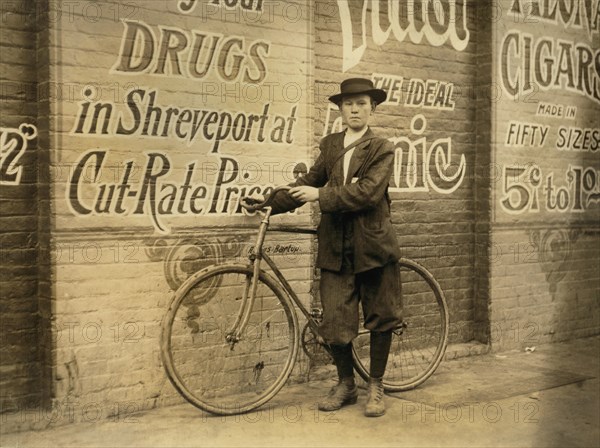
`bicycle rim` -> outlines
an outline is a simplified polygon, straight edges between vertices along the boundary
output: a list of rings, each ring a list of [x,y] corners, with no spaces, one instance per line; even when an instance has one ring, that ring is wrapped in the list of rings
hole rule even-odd
[[[162,324],[161,339],[161,354],[167,375],[174,386],[187,401],[201,409],[215,414],[228,415],[247,412],[262,405],[272,398],[284,385],[292,370],[298,350],[298,327],[297,318],[286,295],[276,281],[263,271],[259,277],[255,303],[250,315],[250,319],[239,340],[233,347],[226,339],[231,332],[242,305],[246,282],[252,275],[252,270],[248,266],[230,264],[211,267],[194,274],[177,290]]]
[[[402,310],[404,328],[394,330],[388,362],[383,381],[385,390],[392,392],[410,390],[421,384],[433,374],[442,360],[448,341],[448,313],[446,301],[442,290],[438,283],[424,267],[412,260],[402,259],[398,263],[400,267],[402,287]],[[361,330],[353,343],[353,353],[356,370],[363,379],[368,380],[370,360],[369,355],[369,331]]]

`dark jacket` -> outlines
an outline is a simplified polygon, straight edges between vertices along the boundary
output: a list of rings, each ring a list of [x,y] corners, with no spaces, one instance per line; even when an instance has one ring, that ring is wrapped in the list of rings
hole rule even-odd
[[[354,257],[354,272],[357,273],[385,265],[398,259],[400,255],[396,238],[390,218],[390,202],[387,190],[393,170],[394,150],[391,142],[375,136],[369,128],[364,136],[347,148],[355,148],[348,171],[346,184],[343,179],[344,132],[330,134],[322,139],[320,145],[320,154],[308,173],[290,185],[295,186],[307,185],[319,188],[319,202],[322,215],[317,231],[318,241],[317,267],[333,271],[341,271],[344,221],[350,220],[353,227]],[[273,203],[273,214],[289,211],[301,205],[285,192],[280,192]]]

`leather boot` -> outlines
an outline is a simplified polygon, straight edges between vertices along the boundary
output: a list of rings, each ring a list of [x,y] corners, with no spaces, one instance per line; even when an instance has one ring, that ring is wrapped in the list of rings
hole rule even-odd
[[[352,376],[348,378],[344,378],[339,381],[337,385],[332,388],[327,396],[322,401],[318,403],[318,409],[322,411],[332,411],[337,410],[346,405],[354,404],[357,402],[358,394],[358,389]]]
[[[381,416],[385,414],[384,393],[382,378],[373,378],[372,376],[369,380],[368,389],[368,399],[366,405],[365,412],[365,416],[372,417],[376,417]]]

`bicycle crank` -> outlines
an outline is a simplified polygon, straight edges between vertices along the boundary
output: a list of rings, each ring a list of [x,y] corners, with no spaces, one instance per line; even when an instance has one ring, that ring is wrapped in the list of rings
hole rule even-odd
[[[331,356],[325,348],[320,337],[314,333],[308,322],[304,326],[302,333],[302,346],[303,350],[312,362],[314,365],[327,364],[333,363],[333,360]]]

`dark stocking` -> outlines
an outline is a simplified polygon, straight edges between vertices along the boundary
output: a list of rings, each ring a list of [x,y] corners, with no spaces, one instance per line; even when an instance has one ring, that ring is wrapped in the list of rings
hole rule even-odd
[[[354,377],[353,369],[352,352],[352,347],[351,343],[343,345],[332,345],[330,346],[340,381],[345,378]]]
[[[384,375],[390,350],[392,335],[392,331],[379,332],[370,331],[370,376],[373,378],[380,378]]]

